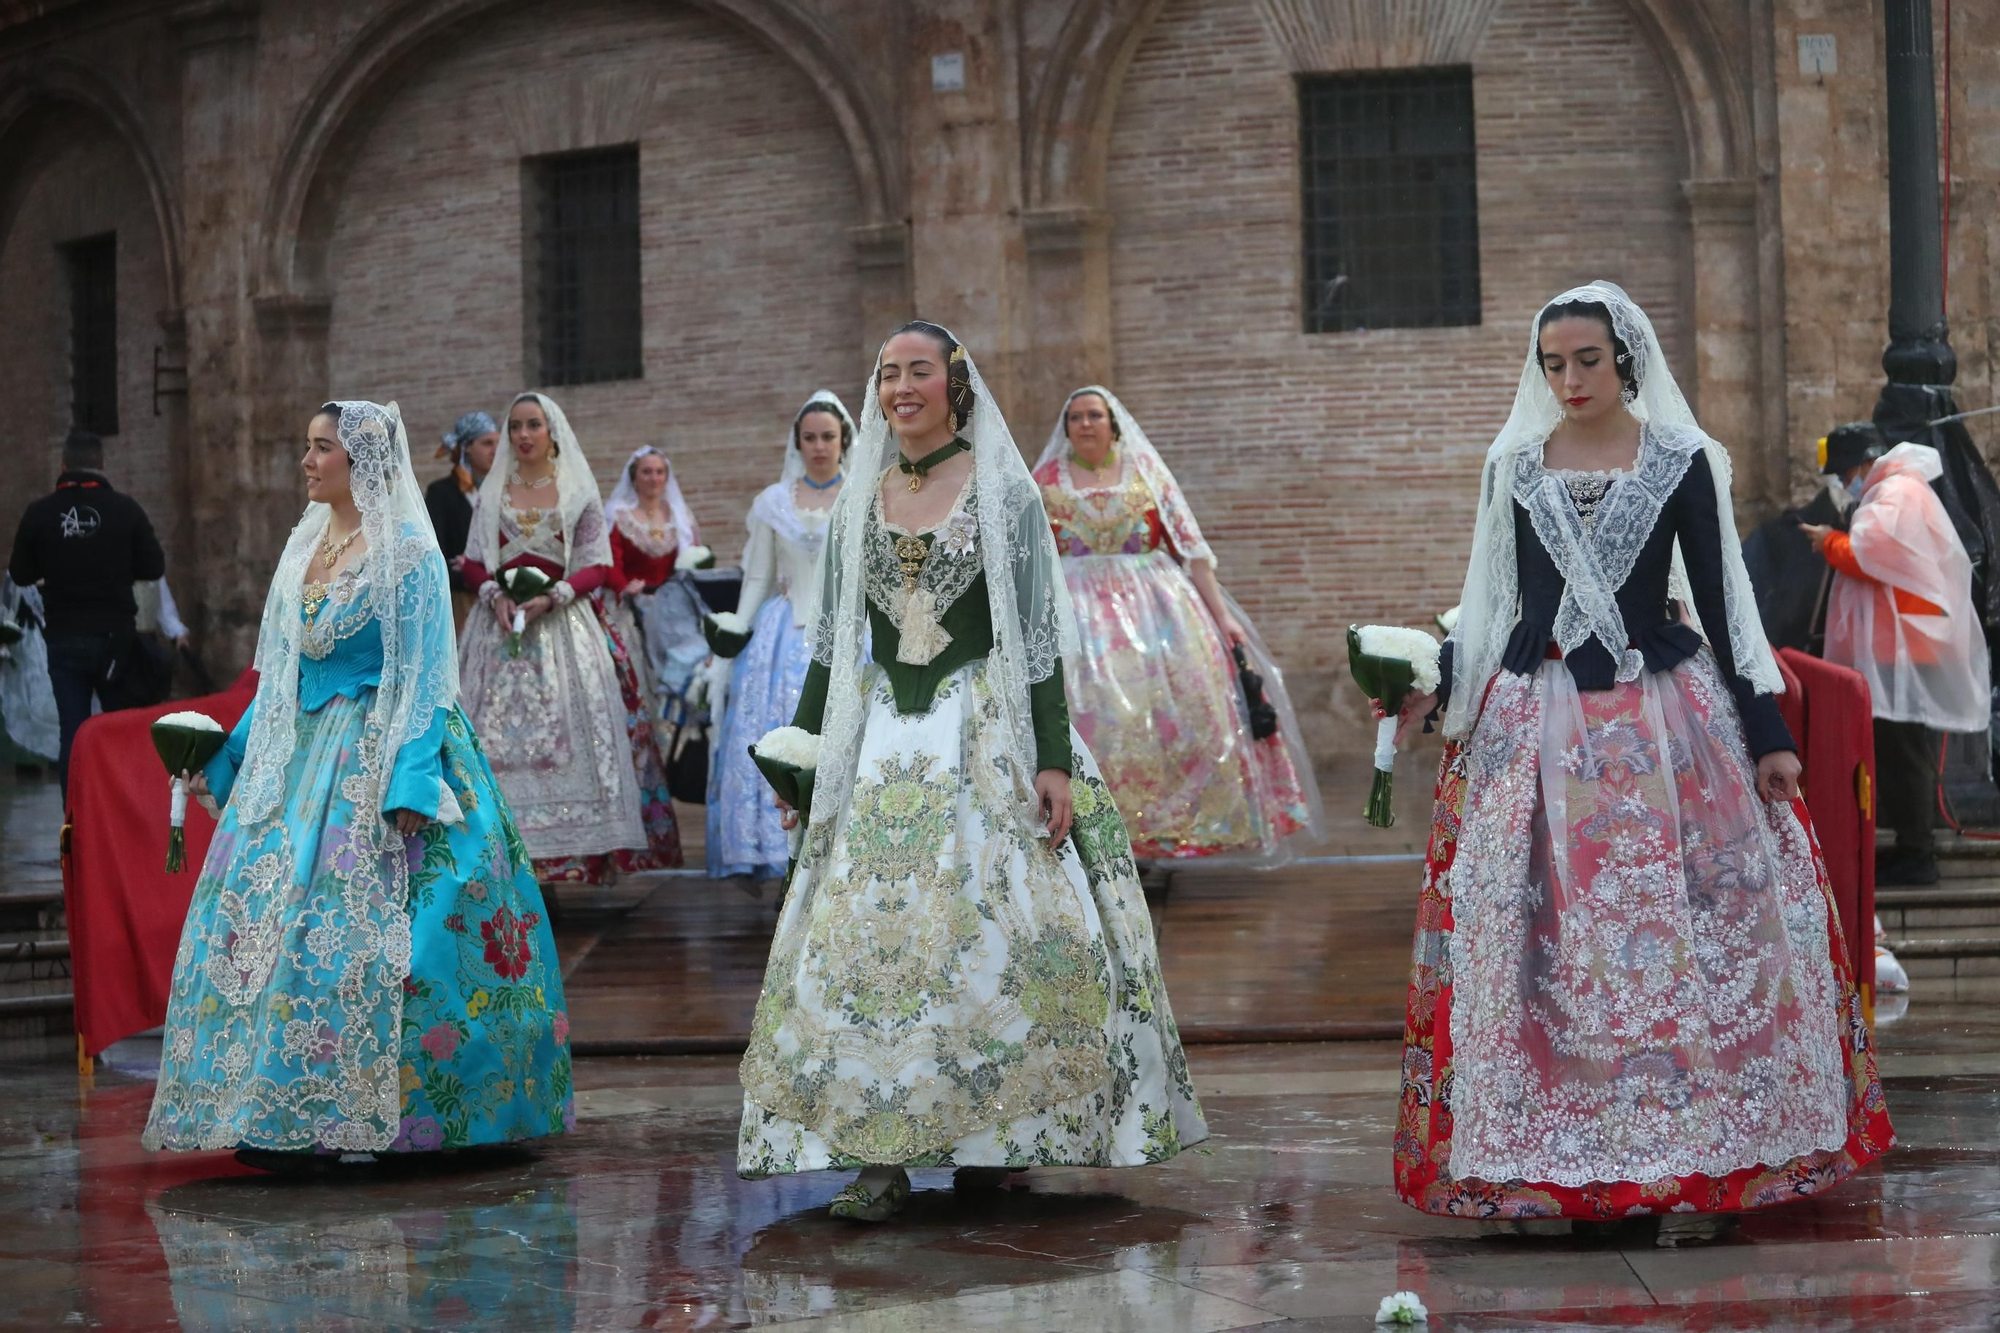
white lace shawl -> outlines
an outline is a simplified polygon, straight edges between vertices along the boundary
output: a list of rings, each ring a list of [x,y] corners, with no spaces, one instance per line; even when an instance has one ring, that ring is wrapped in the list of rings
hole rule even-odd
[[[984,379],[954,338],[954,356],[964,355],[975,400],[970,420],[958,434],[973,447],[972,495],[959,506],[976,511],[979,568],[987,577],[994,641],[987,668],[1016,773],[1025,777],[1018,793],[1018,814],[1026,828],[1039,832],[1037,800],[1029,782],[1037,769],[1029,687],[1060,671],[1063,656],[1077,652],[1077,632],[1066,583],[1038,489]],[[813,631],[814,659],[831,670],[805,855],[824,854],[852,791],[866,703],[859,681],[867,642],[867,541],[871,531],[880,532],[879,503],[882,475],[895,463],[898,446],[879,404],[879,362],[869,381],[859,433],[849,456],[849,479],[834,507],[823,568],[821,606]]]
[[[1034,469],[1037,473],[1052,461],[1069,462],[1074,450],[1067,432],[1067,411],[1078,396],[1097,394],[1106,404],[1118,428],[1116,448],[1126,456],[1144,484],[1180,558],[1188,562],[1206,560],[1213,568],[1217,562],[1212,548],[1207,543],[1168,466],[1133,415],[1111,391],[1093,383],[1070,393]]]
[[[1702,627],[1710,637],[1727,632],[1736,669],[1760,693],[1783,692],[1782,677],[1766,640],[1737,534],[1730,495],[1732,471],[1726,450],[1700,429],[1667,364],[1650,319],[1617,285],[1599,280],[1564,292],[1541,308],[1576,301],[1600,302],[1610,314],[1615,332],[1630,351],[1638,389],[1626,408],[1641,424],[1656,458],[1652,474],[1644,466],[1613,486],[1591,535],[1585,536],[1559,479],[1548,475],[1541,465],[1542,447],[1562,419],[1561,407],[1541,369],[1538,344],[1541,309],[1529,326],[1525,361],[1513,409],[1488,453],[1482,476],[1480,504],[1454,645],[1453,683],[1444,725],[1448,737],[1466,737],[1477,719],[1487,681],[1498,671],[1519,610],[1519,576],[1516,562],[1515,503],[1519,499],[1566,582],[1554,634],[1565,653],[1595,634],[1618,662],[1620,680],[1636,677],[1638,666],[1615,598],[1658,519],[1660,509],[1698,450],[1709,460],[1717,501],[1727,625]],[[1677,544],[1671,586],[1684,605],[1693,606]]]
[[[531,398],[543,408],[553,445],[557,445],[556,466],[557,505],[561,513],[565,575],[611,563],[608,527],[598,483],[562,409],[551,396],[533,391],[518,394],[508,409]],[[501,567],[501,513],[506,507],[506,491],[515,472],[511,458],[498,458],[481,484],[466,555],[497,578]],[[595,511],[594,522],[583,521],[589,511]]]
[[[679,484],[678,472],[661,449],[644,445],[629,456],[610,498],[603,506],[608,523],[617,527],[642,550],[655,558],[671,552],[700,542],[699,526]],[[640,501],[633,478],[633,471],[640,459],[650,454],[660,457],[668,468],[668,479],[662,498],[670,516],[674,536],[671,544],[655,542],[637,518]]]

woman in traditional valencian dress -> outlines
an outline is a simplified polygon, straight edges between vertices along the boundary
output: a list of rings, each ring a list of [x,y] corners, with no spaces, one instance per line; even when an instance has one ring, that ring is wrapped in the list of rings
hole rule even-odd
[[[910,1166],[957,1166],[960,1187],[996,1184],[1007,1170],[1039,1165],[1127,1166],[1163,1161],[1207,1135],[1159,971],[1157,952],[1123,825],[1087,749],[1068,724],[1062,657],[1077,650],[1075,630],[1045,511],[1006,424],[965,351],[945,329],[918,321],[895,332],[881,350],[850,466],[858,480],[835,504],[812,657],[795,724],[821,738],[810,813],[741,1069],[746,1093],[737,1167],[745,1177],[829,1169],[861,1169],[831,1203],[834,1216],[879,1222],[907,1201]]]
[[[843,467],[855,432],[851,418],[837,396],[822,389],[805,402],[787,435],[781,479],[759,494],[750,511],[740,606],[751,621],[749,645],[732,660],[717,658],[710,688],[710,712],[721,717],[707,800],[707,863],[710,876],[782,877],[789,858],[788,837],[769,798],[769,787],[749,757],[749,747],[768,731],[788,723],[796,709],[811,656],[808,622],[819,606],[819,573],[829,518],[845,477]]]
[[[459,705],[447,578],[395,404],[328,403],[311,421],[304,465],[309,505],[287,544],[270,590],[257,649],[258,694],[220,752],[189,785],[197,797],[225,804],[187,916],[171,985],[158,1087],[144,1139],[148,1148],[239,1149],[250,1164],[274,1168],[303,1162],[479,1145],[560,1133],[574,1124],[563,986],[534,873],[473,729]]]
[[[595,479],[561,408],[546,394],[524,393],[511,404],[507,421],[511,457],[497,462],[482,485],[464,571],[490,613],[472,616],[461,638],[460,661],[467,710],[479,730],[542,881],[602,882],[616,870],[644,870],[681,863],[678,836],[665,795],[648,711],[630,706],[639,689],[590,593],[603,585],[613,570],[608,528]],[[517,645],[511,628],[516,607],[496,576],[516,566],[533,566],[555,580],[552,589],[520,605],[526,625]]]
[[[1230,852],[1273,853],[1288,835],[1320,825],[1319,794],[1281,677],[1243,613],[1217,582],[1214,556],[1170,470],[1116,395],[1094,384],[1070,395],[1035,471],[1077,615],[1081,652],[1065,658],[1067,689],[1079,732],[1097,757],[1141,859],[1201,857]],[[1275,734],[1255,737],[1232,650],[1240,646],[1252,660],[1281,722]]]
[[[1445,647],[1440,700],[1413,700],[1405,724],[1443,703],[1447,741],[1417,927],[1394,1175],[1402,1198],[1427,1213],[1505,1219],[1737,1212],[1829,1189],[1894,1143],[1818,845],[1797,794],[1798,758],[1773,696],[1783,684],[1762,630],[1732,519],[1729,455],[1694,422],[1645,315],[1617,286],[1600,281],[1559,295],[1535,319],[1513,413],[1489,453],[1459,621]]]

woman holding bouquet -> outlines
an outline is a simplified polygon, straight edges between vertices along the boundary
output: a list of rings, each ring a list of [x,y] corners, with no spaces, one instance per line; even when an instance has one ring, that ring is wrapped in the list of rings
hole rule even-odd
[[[1599,281],[1557,296],[1532,323],[1514,409],[1488,455],[1460,617],[1442,653],[1440,693],[1405,705],[1405,723],[1441,705],[1448,738],[1419,910],[1394,1173],[1403,1200],[1427,1212],[1501,1219],[1735,1212],[1829,1189],[1893,1144],[1892,1133],[1818,846],[1798,793],[1799,760],[1773,696],[1783,685],[1762,629],[1734,527],[1728,454],[1696,424],[1645,315],[1617,286]]]
[[[821,389],[802,405],[786,438],[781,478],[758,495],[749,513],[740,606],[751,617],[750,644],[732,660],[718,657],[712,667],[709,711],[722,717],[707,800],[707,864],[710,877],[781,878],[789,859],[788,839],[764,781],[748,752],[763,734],[791,720],[812,654],[806,628],[819,603],[819,572],[829,519],[844,478],[844,464],[855,433],[852,419],[836,395]]]
[[[1067,688],[1080,733],[1097,756],[1141,858],[1192,858],[1227,852],[1275,853],[1284,837],[1320,823],[1318,791],[1281,677],[1243,613],[1216,580],[1214,557],[1173,475],[1130,413],[1111,391],[1095,385],[1075,391],[1066,402],[1034,474],[1052,523],[1084,650],[1065,659]],[[1254,661],[1281,722],[1278,732],[1259,741],[1254,733],[1232,652],[1241,648]]]
[[[239,1149],[251,1164],[276,1168],[314,1153],[359,1156],[489,1144],[563,1132],[573,1124],[564,991],[533,871],[472,727],[459,707],[446,567],[429,523],[395,404],[329,403],[311,418],[304,466],[309,503],[285,550],[269,592],[257,649],[258,689],[252,706],[190,788],[224,807],[186,919],[171,986],[158,1088],[143,1140],[148,1148]]]
[[[1155,945],[1123,825],[1088,750],[1069,726],[1061,673],[1077,638],[1045,511],[1009,431],[966,351],[945,329],[920,321],[900,328],[882,347],[850,465],[857,485],[842,492],[830,523],[812,657],[794,724],[819,736],[810,812],[741,1070],[746,1093],[737,1167],[743,1176],[861,1168],[831,1204],[834,1216],[879,1222],[907,1201],[909,1166],[958,1166],[960,1187],[994,1184],[1006,1169],[1061,1164],[1112,1166],[1162,1162],[1207,1135],[1160,977]]]
[[[663,780],[649,709],[630,662],[591,594],[613,572],[608,527],[595,479],[561,409],[551,397],[531,392],[516,397],[506,418],[510,456],[488,472],[475,512],[465,572],[491,613],[470,618],[459,648],[466,706],[486,743],[494,768],[543,881],[601,882],[615,870],[642,870],[681,864],[678,836]],[[536,569],[554,584],[517,604],[500,580],[515,569]],[[514,633],[516,610],[526,626]]]

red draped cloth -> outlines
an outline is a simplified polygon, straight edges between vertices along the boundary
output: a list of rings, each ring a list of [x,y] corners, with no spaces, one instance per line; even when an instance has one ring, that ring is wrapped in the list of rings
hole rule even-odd
[[[1865,1011],[1872,1015],[1875,983],[1874,927],[1875,877],[1875,765],[1871,693],[1866,677],[1851,669],[1789,648],[1776,654],[1788,690],[1778,701],[1800,750],[1802,793],[1818,834]]]
[[[75,737],[67,796],[69,832],[63,875],[75,1001],[75,1022],[87,1055],[164,1022],[175,956],[197,876],[215,828],[214,820],[190,799],[185,820],[186,872],[170,876],[164,872],[169,834],[169,780],[150,739],[150,723],[171,712],[198,711],[230,729],[255,697],[256,674],[247,669],[227,691],[199,698],[102,714],[85,722]]]

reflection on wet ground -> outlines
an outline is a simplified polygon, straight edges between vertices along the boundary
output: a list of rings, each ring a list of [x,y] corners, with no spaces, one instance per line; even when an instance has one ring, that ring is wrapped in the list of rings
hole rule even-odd
[[[1421,1216],[1394,1200],[1387,1179],[1398,1050],[1390,1043],[1195,1048],[1190,1057],[1216,1136],[1165,1167],[1132,1171],[1049,1170],[998,1196],[956,1197],[946,1172],[916,1172],[914,1202],[896,1223],[867,1229],[824,1217],[836,1174],[742,1183],[732,1173],[739,1094],[729,1056],[580,1060],[578,1133],[547,1147],[301,1183],[248,1172],[226,1154],[150,1155],[136,1141],[150,1097],[147,1043],[124,1043],[84,1096],[71,1070],[47,1065],[12,1071],[0,1135],[0,1327],[154,1329],[732,1329],[791,1323],[811,1330],[1088,1330],[1367,1329],[1380,1297],[1403,1288],[1421,1293],[1435,1328],[1989,1329],[2000,1319],[2000,1049],[1990,1015],[1997,982],[1936,983],[1883,1035],[1888,1086],[1903,1146],[1837,1192],[1746,1219],[1726,1241],[1698,1249],[1658,1250],[1644,1231],[1612,1238],[1486,1236],[1469,1224]]]

